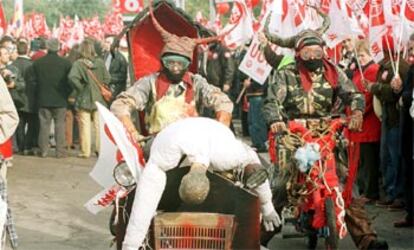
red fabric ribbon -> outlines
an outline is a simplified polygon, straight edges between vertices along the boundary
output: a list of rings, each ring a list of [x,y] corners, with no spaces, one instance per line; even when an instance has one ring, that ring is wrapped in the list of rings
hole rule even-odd
[[[353,184],[355,180],[357,174],[360,157],[360,144],[354,142],[349,145],[348,150],[348,165],[349,171],[346,183],[344,189],[343,193],[343,197],[345,202],[345,207],[349,207],[351,203],[352,199],[352,192]]]
[[[323,64],[324,70],[323,74],[325,78],[330,84],[334,89],[337,85],[338,77],[338,73],[335,66],[327,60],[328,59],[323,58]],[[309,70],[305,67],[301,60],[302,59],[297,58],[299,74],[300,74],[301,82],[303,88],[304,88],[305,92],[309,92],[311,90],[312,86],[312,81]]]

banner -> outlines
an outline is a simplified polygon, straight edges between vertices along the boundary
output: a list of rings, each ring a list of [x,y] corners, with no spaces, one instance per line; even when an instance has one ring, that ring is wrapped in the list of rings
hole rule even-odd
[[[143,0],[113,0],[113,8],[115,12],[119,12],[123,14],[132,13],[137,13],[141,11],[142,11],[144,4],[143,5]]]
[[[239,67],[240,72],[241,71],[250,77],[255,81],[263,85],[271,71],[272,67],[266,61],[263,53],[259,50],[260,43],[256,35],[255,36],[248,50]],[[277,45],[271,45],[275,47]]]
[[[84,204],[84,207],[90,212],[95,215],[107,207],[108,207],[115,201],[120,198],[124,197],[129,193],[126,189],[122,187],[117,184],[103,190],[92,198],[88,202]]]

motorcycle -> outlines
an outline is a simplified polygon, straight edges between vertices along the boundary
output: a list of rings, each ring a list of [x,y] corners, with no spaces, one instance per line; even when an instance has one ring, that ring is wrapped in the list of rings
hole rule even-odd
[[[313,249],[317,246],[318,237],[324,237],[326,249],[338,249],[338,239],[343,239],[347,232],[344,220],[345,214],[344,201],[340,189],[335,152],[338,141],[342,139],[342,129],[344,125],[344,120],[340,118],[335,119],[301,120],[293,120],[288,123],[288,128],[281,134],[274,135],[278,143],[279,169],[278,175],[285,176],[288,205],[284,206],[282,216],[285,220],[293,223],[297,231],[308,238],[308,248]],[[289,154],[292,159],[288,162]]]
[[[199,205],[190,205],[181,201],[178,192],[182,177],[187,174],[191,167],[185,165],[167,171],[167,182],[155,216],[147,236],[144,249],[260,249],[260,203],[256,195],[252,194],[247,188],[233,179],[218,173],[208,171],[207,176],[210,181],[210,191],[205,201]],[[122,212],[112,214],[110,225],[116,236],[117,249],[121,249],[122,243],[131,209],[133,203],[126,200],[119,202],[118,206],[122,207]],[[120,163],[114,170],[114,179],[123,190],[128,190],[127,200],[133,201],[134,197],[135,180],[125,163]]]

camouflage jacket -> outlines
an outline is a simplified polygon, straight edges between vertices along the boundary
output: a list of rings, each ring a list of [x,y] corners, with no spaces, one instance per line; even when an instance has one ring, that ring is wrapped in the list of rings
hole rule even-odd
[[[268,89],[268,93],[263,110],[265,119],[268,125],[278,121],[284,121],[299,118],[314,118],[327,117],[340,111],[338,107],[343,105],[350,106],[352,111],[357,110],[364,111],[364,96],[356,90],[352,82],[348,79],[343,71],[337,67],[338,75],[337,87],[333,88],[325,79],[322,73],[312,76],[313,83],[312,88],[308,93],[302,88],[300,76],[295,63],[291,63],[277,71]]]
[[[141,78],[132,86],[124,92],[122,92],[112,104],[111,107],[111,111],[117,116],[129,116],[133,109],[140,111],[146,111],[147,115],[151,111],[152,107],[155,103],[154,96],[158,96],[154,92],[154,87],[159,73],[155,73]],[[193,102],[199,112],[201,107],[207,107],[212,109],[216,112],[221,111],[232,113],[233,108],[233,104],[226,94],[225,94],[218,88],[208,83],[205,78],[197,74],[192,74],[192,81],[194,92]],[[185,85],[181,84],[177,84],[175,85],[171,84],[167,92],[172,92],[177,91],[181,88],[185,88]]]

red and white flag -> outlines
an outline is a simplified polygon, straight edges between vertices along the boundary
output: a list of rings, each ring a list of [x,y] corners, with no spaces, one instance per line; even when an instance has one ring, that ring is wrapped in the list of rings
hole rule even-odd
[[[122,14],[119,12],[110,12],[105,16],[105,20],[103,26],[103,30],[105,35],[116,35],[120,33],[122,31],[123,27],[123,23]]]
[[[382,36],[386,34],[387,29],[386,26],[385,17],[382,0],[370,0],[369,21],[370,19],[369,26],[369,35],[370,51],[373,58],[375,62],[381,61],[384,57],[383,49],[382,44]]]
[[[100,120],[100,152],[99,157],[90,175],[98,184],[104,188],[103,190],[87,202],[85,206],[89,211],[95,214],[111,204],[115,200],[125,195],[127,191],[116,183],[113,177],[113,169],[121,162],[124,160],[137,183],[143,170],[145,163],[142,151],[139,146],[131,137],[123,125],[109,110],[99,103],[96,103],[98,109]]]
[[[232,10],[229,22],[222,31],[224,33],[229,30],[236,26],[229,34],[225,36],[224,41],[227,47],[231,48],[235,48],[245,43],[254,36],[253,26],[253,22],[251,10],[248,9],[246,4],[244,0],[235,0]]]

